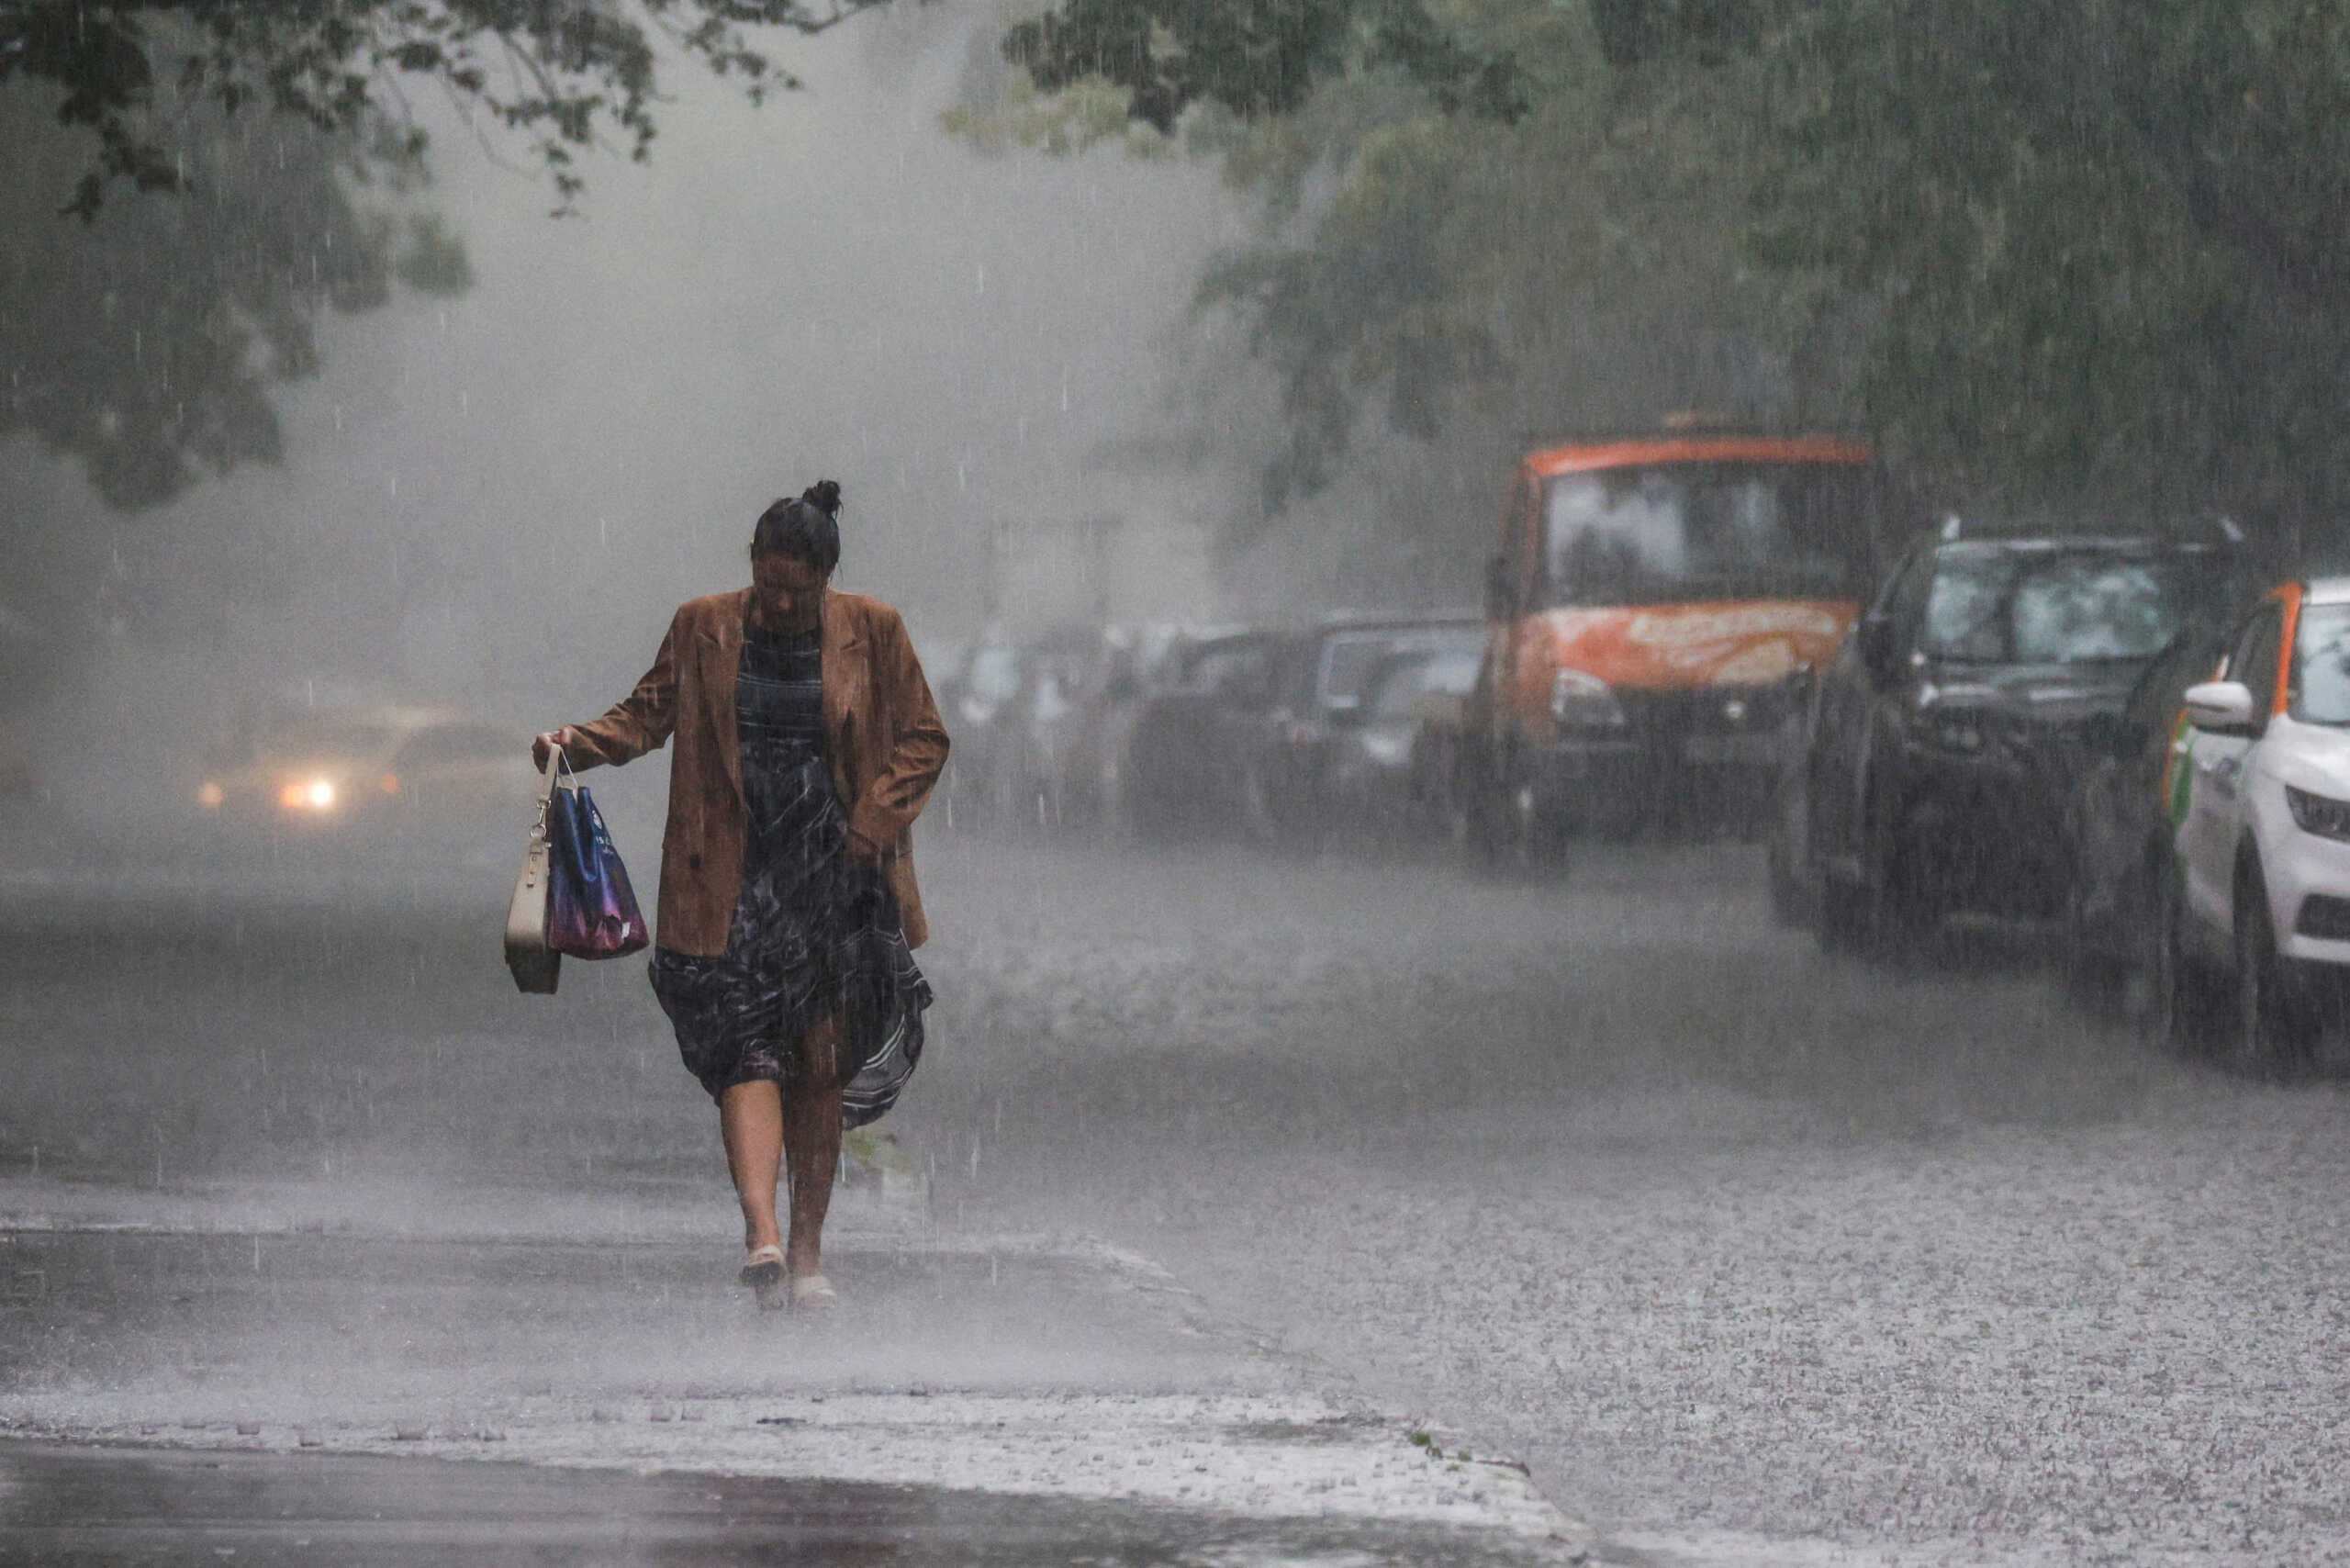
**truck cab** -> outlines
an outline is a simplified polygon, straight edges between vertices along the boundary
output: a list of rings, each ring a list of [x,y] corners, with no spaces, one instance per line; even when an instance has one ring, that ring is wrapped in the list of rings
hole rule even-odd
[[[1767,813],[1792,701],[1789,677],[1827,664],[1852,627],[1886,554],[1886,491],[1866,444],[1841,438],[1667,431],[1659,434],[1574,440],[1536,447],[1516,462],[1505,498],[1498,548],[1486,566],[1486,655],[1468,711],[1460,792],[1471,841],[1489,856],[1538,854],[1578,830],[1623,834],[1651,824],[1697,830],[1757,827]]]

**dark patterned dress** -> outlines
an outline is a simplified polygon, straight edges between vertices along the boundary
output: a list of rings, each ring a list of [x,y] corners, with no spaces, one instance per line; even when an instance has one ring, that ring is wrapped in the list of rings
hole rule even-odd
[[[736,1083],[767,1079],[789,1087],[799,1072],[798,1043],[810,1026],[832,1015],[841,1019],[845,1126],[874,1121],[892,1106],[920,1058],[931,991],[905,941],[895,901],[881,872],[848,853],[846,815],[834,786],[822,722],[821,632],[772,635],[748,625],[737,680],[738,738],[749,822],[742,887],[723,956],[704,958],[657,948],[649,967],[654,991],[675,1029],[684,1063],[713,1098]]]

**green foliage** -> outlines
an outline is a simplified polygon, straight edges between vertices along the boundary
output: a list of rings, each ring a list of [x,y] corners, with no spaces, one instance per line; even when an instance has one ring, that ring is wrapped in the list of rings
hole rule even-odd
[[[1280,386],[1284,435],[1264,468],[1266,502],[1274,512],[1334,479],[1365,419],[1438,446],[1457,489],[1487,487],[1496,445],[1563,428],[1646,421],[1668,407],[1749,408],[1783,382],[1811,322],[1758,280],[1738,246],[1740,217],[1756,159],[1728,120],[1736,107],[1716,81],[1680,72],[1611,73],[1582,12],[1517,0],[1460,0],[1440,17],[1460,54],[1540,62],[1520,69],[1523,110],[1510,116],[1461,109],[1402,68],[1364,65],[1326,84],[1297,114],[1244,121],[1207,115],[1193,141],[1223,156],[1228,178],[1259,200],[1264,239],[1214,263],[1200,285],[1202,307],[1232,311]]]
[[[337,176],[336,147],[311,128],[191,108],[159,151],[198,194],[182,200],[145,196],[112,203],[83,222],[58,218],[48,193],[87,155],[32,93],[0,92],[0,137],[12,151],[12,177],[0,187],[0,438],[28,432],[53,454],[79,459],[97,493],[112,507],[133,510],[167,502],[202,474],[280,456],[282,436],[267,394],[271,380],[310,373],[319,360],[313,326],[322,309],[368,309],[387,298],[386,220],[358,210]],[[463,249],[440,235],[445,253],[463,268]]]
[[[1383,0],[1335,0],[1259,15],[1259,0],[1076,0],[1006,38],[1006,53],[1049,86],[1093,77],[1128,94],[1130,114],[1166,129],[1192,107],[1191,136],[1261,202],[1263,241],[1217,262],[1202,283],[1203,304],[1235,312],[1281,387],[1286,432],[1268,479],[1276,504],[1326,481],[1366,411],[1413,435],[1644,419],[1672,405],[1704,404],[1787,420],[1867,423],[1917,466],[1968,495],[2084,498],[2168,514],[2223,506],[2285,535],[2350,503],[2350,459],[2338,437],[2350,386],[2350,13],[2326,0],[1949,0],[1929,6],[1842,0],[1442,0],[1403,11]],[[1252,50],[1205,49],[1225,17]]]
[[[185,194],[125,194],[84,221],[58,215],[53,193],[86,163],[87,140],[60,126],[41,88],[0,90],[0,139],[11,151],[10,178],[0,182],[0,606],[61,624],[80,614],[121,615],[145,631],[206,632],[232,605],[267,601],[297,562],[270,520],[219,508],[181,516],[168,579],[144,568],[144,532],[61,527],[77,510],[33,451],[72,464],[106,507],[132,514],[164,505],[207,477],[283,456],[285,439],[272,395],[276,383],[317,370],[319,323],[329,311],[366,311],[388,300],[394,277],[439,292],[464,286],[469,273],[462,243],[427,217],[402,225],[361,203],[343,174],[343,149],[311,126],[191,103],[171,117],[164,155],[184,174]]]
[[[401,283],[420,293],[447,297],[464,293],[472,286],[473,274],[462,241],[448,232],[437,214],[413,214],[408,224],[408,242],[393,261],[393,272]]]
[[[0,0],[0,142],[9,152],[0,193],[0,442],[19,436],[77,465],[107,507],[131,512],[168,503],[205,477],[283,455],[272,384],[315,371],[320,315],[382,305],[394,280],[423,294],[457,294],[472,283],[464,244],[429,213],[396,218],[368,204],[371,188],[409,189],[421,179],[425,139],[408,109],[411,92],[438,90],[465,113],[527,143],[566,210],[583,190],[576,154],[614,138],[643,160],[655,137],[655,43],[743,84],[752,99],[798,83],[753,42],[758,28],[819,33],[878,0]],[[0,543],[16,568],[0,590],[14,604],[92,602],[92,582],[125,583],[115,549],[54,535],[34,465],[0,468]],[[189,554],[219,572],[196,596],[216,605],[266,597],[286,557],[250,529]]]
[[[60,121],[92,134],[97,152],[64,198],[68,210],[92,217],[118,179],[142,190],[181,190],[188,173],[172,155],[156,105],[163,88],[181,100],[208,100],[231,116],[251,106],[408,162],[422,150],[423,137],[406,109],[408,85],[433,86],[528,141],[566,210],[584,188],[576,156],[611,132],[641,161],[656,137],[654,34],[720,75],[741,79],[753,98],[799,84],[753,42],[755,28],[820,33],[881,0],[828,0],[818,9],[788,0],[0,0],[0,88],[18,79],[61,89]]]
[[[1245,119],[1295,113],[1319,84],[1355,70],[1398,70],[1411,77],[1449,111],[1506,118],[1525,112],[1527,78],[1511,56],[1470,49],[1418,0],[1065,0],[1058,7],[1013,27],[1004,37],[1003,54],[1048,93],[1091,78],[1107,82],[1126,94],[1129,114],[1167,135],[1188,108],[1206,102]]]
[[[1760,196],[1754,254],[1776,272],[1822,274],[1877,304],[1859,395],[1897,442],[1930,464],[1993,488],[2086,489],[2165,510],[2222,505],[2265,518],[2273,531],[2350,499],[2350,470],[2335,451],[2349,369],[2340,353],[2350,312],[2350,17],[2311,0],[2190,0],[2022,6],[1975,0],[1919,11],[1843,3],[1788,7],[1767,60],[1779,157]]]

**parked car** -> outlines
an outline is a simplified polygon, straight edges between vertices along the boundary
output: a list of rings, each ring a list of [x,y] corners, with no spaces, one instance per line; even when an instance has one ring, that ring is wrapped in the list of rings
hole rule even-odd
[[[2158,890],[2157,1019],[2167,1037],[2181,1045],[2222,1047],[2250,1064],[2288,1070],[2307,1060],[2350,972],[2350,578],[2323,578],[2282,584],[2232,626],[2218,677],[2184,691],[2185,723],[2170,751],[2168,776],[2173,849]]]
[[[1673,428],[1637,435],[1576,439],[1527,452],[1513,467],[1496,552],[1486,566],[1489,656],[1470,706],[1462,766],[1470,843],[1486,859],[1535,859],[1572,831],[1629,832],[1655,821],[1703,828],[1763,821],[1778,761],[1785,677],[1830,659],[1908,524],[1865,444],[1830,438]]]
[[[1001,630],[993,628],[968,651],[963,662],[940,680],[942,714],[953,740],[952,754],[938,790],[944,820],[957,827],[977,826],[988,821],[998,801],[993,785],[999,751],[1004,748],[1010,711],[1022,684],[1019,650]]]
[[[2231,554],[2223,544],[2107,537],[1957,538],[1947,533],[1911,552],[1812,688],[1799,756],[1789,767],[1774,825],[1774,895],[1784,905],[1812,892],[1823,943],[1869,946],[1883,935],[1922,935],[1953,912],[2052,921],[2061,913],[2070,879],[2063,755],[2082,724],[2121,712],[2146,666],[2193,621],[2222,612],[2228,599]]]
[[[1281,648],[1274,700],[1239,734],[1248,812],[1246,823],[1259,838],[1295,845],[1315,843],[1326,833],[1352,825],[1347,790],[1362,779],[1362,728],[1370,719],[1374,684],[1399,660],[1464,653],[1481,656],[1486,641],[1482,620],[1471,614],[1397,617],[1351,614],[1332,617],[1291,637]],[[1372,740],[1374,750],[1384,747],[1393,731]]]
[[[2154,974],[2159,934],[2159,890],[2170,859],[2172,825],[2166,785],[2172,747],[2183,721],[2184,692],[2214,674],[2223,651],[2223,624],[2214,621],[2191,625],[2147,666],[2118,713],[2095,716],[2080,727],[2069,756],[2064,833],[2070,850],[2070,873],[2064,910],[2065,969],[2077,993],[2100,1006],[2118,1002],[2132,979]]]
[[[1137,722],[1158,684],[1168,650],[1176,634],[1171,628],[1115,625],[1104,628],[1089,657],[1070,669],[1065,706],[1042,732],[1053,823],[1063,828],[1124,834],[1131,828],[1126,800],[1130,749]]]
[[[1449,645],[1410,644],[1385,655],[1365,684],[1361,703],[1339,723],[1324,787],[1328,808],[1337,821],[1397,842],[1427,842],[1449,836],[1453,813],[1452,781],[1462,708],[1474,685],[1483,651],[1483,628],[1471,626],[1455,633]]]
[[[1291,653],[1289,633],[1272,629],[1227,627],[1191,633],[1177,639],[1165,655],[1158,685],[1139,703],[1125,746],[1121,793],[1133,830],[1148,838],[1243,830],[1261,811],[1257,780],[1247,764],[1267,717],[1280,699],[1281,678]]]
[[[1066,823],[1070,807],[1071,764],[1087,715],[1086,706],[1103,661],[1103,643],[1097,628],[1062,628],[1026,642],[1021,649],[1019,689],[1001,717],[1001,741],[992,753],[995,822],[1003,829],[1054,832]]]
[[[280,722],[264,730],[235,756],[218,756],[197,790],[197,809],[218,830],[277,840],[303,839],[437,846],[519,839],[539,777],[529,757],[529,735],[447,709],[385,705],[321,711]]]

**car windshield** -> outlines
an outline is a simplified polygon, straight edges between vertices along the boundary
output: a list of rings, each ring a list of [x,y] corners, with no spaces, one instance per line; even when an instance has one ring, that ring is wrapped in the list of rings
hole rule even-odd
[[[1544,500],[1546,561],[1553,602],[1563,605],[1606,605],[1782,597],[1858,599],[1865,588],[1870,562],[1864,470],[1852,465],[1744,462],[1673,464],[1561,475],[1548,481]]]
[[[1271,676],[1271,650],[1260,642],[1251,640],[1206,644],[1188,655],[1181,679],[1175,683],[1179,689],[1253,700],[1265,688]]]
[[[2288,711],[2293,718],[2309,723],[2350,726],[2350,604],[2307,607],[2300,615]]]
[[[1473,688],[1481,661],[1481,653],[1431,653],[1404,655],[1392,663],[1377,685],[1370,710],[1374,721],[1395,722],[1416,718],[1424,697],[1464,697]]]
[[[1340,633],[1325,640],[1317,679],[1316,700],[1325,711],[1350,711],[1361,707],[1373,683],[1398,656],[1423,657],[1460,649],[1482,650],[1483,631],[1431,627],[1406,627]]]
[[[375,758],[386,755],[407,732],[387,722],[348,714],[323,714],[295,721],[271,733],[257,747],[260,757],[269,761],[311,761],[332,757]]]
[[[2169,644],[2205,596],[2196,562],[2188,557],[2094,550],[2024,551],[1987,544],[1948,546],[1938,555],[1919,643],[1931,657],[1989,664],[2087,664],[2150,659]]]

